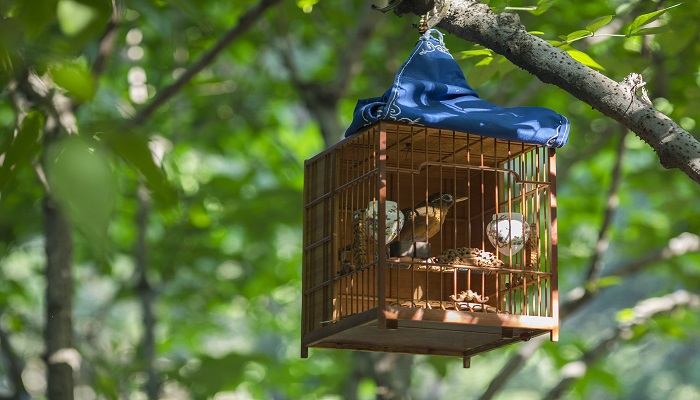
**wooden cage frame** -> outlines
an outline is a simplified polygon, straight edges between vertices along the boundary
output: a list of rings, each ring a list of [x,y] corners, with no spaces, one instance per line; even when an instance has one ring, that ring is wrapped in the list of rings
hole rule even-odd
[[[558,341],[559,321],[556,208],[556,157],[554,149],[518,142],[400,123],[381,121],[335,145],[305,162],[301,356],[307,358],[309,347],[462,357],[467,368],[472,356],[548,332],[552,341]],[[374,258],[350,274],[342,275],[342,251],[351,239],[351,211],[360,208],[372,200],[378,202],[379,216],[386,216],[387,197],[415,205],[421,196],[406,192],[406,186],[416,192],[426,192],[433,181],[448,182],[453,193],[463,192],[471,198],[462,213],[454,210],[453,228],[433,240],[441,250],[448,243],[477,242],[485,249],[488,245],[483,233],[487,213],[525,209],[537,219],[535,229],[542,234],[542,263],[546,263],[545,270],[523,271],[524,256],[510,256],[508,264],[499,268],[479,266],[432,265],[377,250],[387,248],[386,238],[379,234],[372,245]],[[449,293],[480,285],[484,293],[493,293],[492,307],[507,307],[512,313],[473,312],[442,307]],[[405,296],[415,297],[416,286],[439,298],[434,308],[426,295],[426,307],[400,306],[398,302]],[[521,304],[506,304],[514,290],[525,301]],[[378,218],[378,232],[386,231],[386,219]],[[421,169],[427,169],[424,182],[415,183]],[[467,221],[468,229],[458,225],[458,219]],[[483,195],[486,191],[496,193],[495,197]],[[460,232],[468,230],[468,239]]]

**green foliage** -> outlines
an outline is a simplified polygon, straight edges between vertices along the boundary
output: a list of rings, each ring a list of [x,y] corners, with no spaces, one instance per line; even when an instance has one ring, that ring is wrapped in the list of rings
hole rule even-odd
[[[586,32],[594,33],[611,22],[615,15],[607,15],[605,16],[599,17],[588,23],[585,28]]]
[[[90,71],[81,63],[72,63],[60,64],[55,66],[50,69],[51,76],[57,85],[65,89],[80,102],[91,100],[94,96],[96,89],[95,81]]]
[[[146,239],[147,275],[154,291],[156,371],[162,379],[162,397],[343,398],[352,364],[351,352],[312,350],[310,359],[299,359],[303,161],[319,152],[324,145],[316,122],[284,64],[283,48],[292,47],[300,78],[312,83],[333,82],[341,55],[362,43],[349,41],[368,4],[364,1],[310,1],[280,2],[141,126],[129,127],[128,121],[143,105],[130,98],[129,72],[140,67],[146,76],[147,103],[212,46],[253,3],[137,0],[123,5],[115,46],[100,77],[91,71],[111,11],[110,2],[79,0],[16,1],[0,3],[0,100],[0,276],[0,328],[7,332],[31,375],[42,358],[43,297],[42,183],[36,168],[42,157],[48,184],[76,228],[74,321],[77,346],[84,360],[76,381],[100,398],[143,397],[145,362],[135,242],[142,232]],[[667,7],[663,1],[588,1],[573,6],[565,1],[488,1],[497,12],[518,11],[527,30],[544,38],[560,38],[557,44],[577,59],[618,81],[632,71],[643,73],[654,104],[697,137],[700,103],[698,24],[700,2]],[[501,56],[448,36],[448,45],[483,98],[496,104],[545,106],[566,115],[573,124],[569,145],[558,151],[560,286],[562,295],[580,284],[595,252],[621,133],[617,124],[552,86],[541,85]],[[662,168],[655,153],[636,136],[626,134],[619,201],[609,233],[610,244],[602,259],[604,274],[641,261],[683,232],[700,233],[697,204],[698,187],[682,174]],[[503,398],[522,392],[541,398],[556,384],[562,366],[578,360],[642,298],[681,287],[700,290],[700,255],[689,254],[654,263],[633,276],[603,278],[590,286],[601,298],[563,323],[560,342],[547,344],[502,391]],[[700,378],[697,360],[678,359],[697,343],[692,334],[699,328],[697,312],[680,310],[634,329],[634,338],[591,367],[565,397],[574,398],[671,396],[674,389],[652,383],[661,370],[673,375],[676,388],[691,386]],[[386,88],[418,37],[410,25],[419,19],[387,14],[379,20],[352,68],[358,72],[336,116],[346,125],[357,98],[372,96]],[[432,371],[432,375],[415,375],[426,386],[475,398],[519,345],[475,358],[470,370],[462,370],[461,360],[438,357],[416,358],[416,371]],[[56,122],[43,103],[28,103],[7,85],[23,80],[29,70],[54,80],[51,90],[68,94],[80,133],[43,148],[44,130]],[[377,391],[373,381],[361,381],[359,396]],[[147,230],[140,232],[135,220],[146,207]],[[140,185],[146,184],[152,203],[137,200]],[[656,359],[630,366],[630,353]]]
[[[99,134],[100,139],[116,154],[133,166],[145,180],[157,200],[161,202],[163,206],[170,207],[174,205],[176,200],[176,195],[173,188],[169,185],[163,172],[159,166],[155,164],[154,157],[148,145],[148,140],[132,133],[114,132],[107,132]]]
[[[583,52],[573,49],[568,49],[567,52],[570,56],[584,65],[593,68],[600,70],[605,70],[605,68],[593,60],[590,56]],[[569,40],[568,38],[567,36],[567,40]]]
[[[4,159],[0,169],[0,195],[7,194],[7,190],[10,184],[16,184],[15,178],[19,170],[24,167],[31,165],[36,157],[40,147],[39,140],[44,124],[44,117],[39,111],[32,111],[26,115],[19,128],[16,136],[8,135],[5,138],[5,143],[0,150],[0,154],[4,154]]]
[[[107,155],[97,142],[76,136],[70,136],[56,143],[52,143],[46,150],[44,166],[49,187],[52,195],[69,214],[74,224],[88,237],[95,248],[100,252],[105,252],[108,245],[108,228],[117,192],[114,179]]]
[[[657,20],[665,13],[670,9],[674,8],[681,5],[683,3],[678,3],[666,8],[649,13],[643,14],[634,19],[634,20],[630,25],[627,30],[627,34],[630,35],[640,34],[641,28]]]

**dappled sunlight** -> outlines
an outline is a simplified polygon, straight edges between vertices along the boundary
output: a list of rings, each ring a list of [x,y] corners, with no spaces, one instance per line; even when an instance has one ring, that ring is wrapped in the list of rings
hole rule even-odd
[[[697,294],[700,290],[700,186],[683,170],[664,168],[670,157],[680,155],[680,164],[697,165],[700,160],[679,128],[660,142],[672,144],[669,150],[654,147],[655,118],[662,112],[697,140],[700,94],[699,2],[680,2],[591,0],[583,8],[547,1],[505,5],[504,1],[476,5],[470,12],[500,21],[474,37],[477,42],[522,34],[509,12],[516,12],[523,27],[542,40],[530,42],[512,41],[498,51],[511,57],[525,50],[539,58],[510,60],[494,50],[443,30],[445,43],[475,90],[472,97],[459,96],[465,88],[442,84],[406,85],[407,104],[421,108],[433,104],[425,89],[447,104],[434,117],[447,120],[465,112],[474,116],[474,129],[506,130],[515,117],[519,132],[530,137],[546,125],[531,118],[517,119],[514,111],[533,105],[565,115],[571,123],[567,146],[557,151],[558,292],[564,312],[557,344],[546,334],[529,338],[510,328],[520,314],[475,312],[476,304],[426,301],[442,291],[452,291],[452,270],[439,287],[420,281],[427,273],[396,266],[407,285],[400,298],[413,306],[386,308],[387,331],[331,296],[337,288],[377,287],[377,282],[359,275],[344,278],[331,269],[310,284],[332,301],[318,307],[319,325],[342,335],[341,312],[357,317],[358,329],[345,335],[347,346],[371,336],[395,351],[397,336],[424,349],[431,340],[443,347],[466,338],[444,340],[444,329],[425,330],[423,326],[470,327],[470,340],[490,335],[509,344],[472,358],[467,369],[460,353],[454,357],[354,352],[347,349],[310,348],[310,357],[302,360],[302,298],[310,292],[301,262],[312,246],[303,246],[305,162],[341,139],[359,99],[383,94],[418,39],[419,15],[379,13],[367,1],[151,1],[121,2],[74,0],[45,1],[7,0],[0,9],[0,261],[0,398],[57,398],[62,384],[78,399],[369,399],[401,392],[412,398],[602,399],[700,399],[699,319]],[[629,94],[591,93],[582,101],[561,86],[587,86],[600,74],[612,87],[631,72],[643,74],[654,109],[645,115]],[[318,194],[365,207],[372,190],[386,189],[388,199],[401,191],[386,181],[345,197],[329,187],[338,158],[319,166]],[[387,155],[386,163],[431,157],[442,164],[454,161],[439,147],[426,145],[419,151],[402,141]],[[451,213],[450,225],[431,240],[443,244],[459,231],[484,232],[490,217],[469,222],[466,210]],[[319,252],[331,265],[342,260],[347,237],[325,235]],[[486,293],[493,301],[506,283],[528,295],[522,307],[538,307],[530,275],[527,283],[504,279]],[[610,116],[609,102],[635,112],[622,115],[640,126],[625,128]],[[484,275],[470,274],[471,284],[509,274],[503,267],[481,267]],[[543,49],[571,50],[585,64],[605,67],[581,76],[586,66]],[[462,22],[453,14],[470,2],[452,0],[440,27]],[[561,63],[543,82],[527,70],[533,62],[540,68]],[[328,209],[317,212],[334,228],[347,218]],[[447,183],[456,198],[474,194],[455,179]],[[407,174],[403,185],[430,185],[433,181]],[[377,310],[377,304],[357,295],[355,304]],[[620,186],[610,195],[619,159]],[[463,172],[471,177],[488,174],[483,168]],[[387,111],[376,101],[367,115]],[[401,197],[399,210],[418,204]],[[455,148],[455,157],[464,156],[467,145]],[[474,246],[490,247],[485,235]],[[425,72],[442,74],[433,64]]]

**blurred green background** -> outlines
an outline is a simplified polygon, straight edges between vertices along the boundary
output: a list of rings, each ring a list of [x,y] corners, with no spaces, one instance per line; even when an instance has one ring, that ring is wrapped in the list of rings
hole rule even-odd
[[[697,184],[677,170],[664,170],[652,149],[619,125],[557,87],[543,84],[505,59],[447,34],[445,42],[482,98],[499,105],[542,105],[567,116],[573,124],[569,144],[558,152],[559,236],[562,303],[581,306],[563,317],[560,343],[524,343],[477,356],[466,370],[459,359],[418,356],[397,357],[311,349],[309,359],[300,359],[301,255],[303,161],[339,140],[350,120],[356,99],[381,95],[416,42],[418,17],[378,13],[365,1],[302,0],[271,3],[259,16],[246,12],[259,6],[257,1],[121,0],[6,0],[0,2],[0,296],[0,398],[46,397],[45,330],[46,242],[42,204],[47,187],[71,222],[72,294],[73,343],[81,358],[75,374],[75,398],[168,399],[284,399],[461,398],[678,399],[700,398],[700,323],[697,310],[683,306],[634,323],[631,329],[616,330],[633,319],[635,304],[681,290],[697,294],[700,288],[700,191]],[[633,71],[643,74],[653,104],[698,139],[700,129],[700,2],[689,1],[662,14],[651,26],[666,26],[668,31],[654,35],[622,37],[636,17],[674,5],[663,0],[519,1],[489,1],[497,12],[516,7],[525,28],[546,40],[560,41],[600,17],[615,16],[592,36],[560,46],[589,55],[579,58],[617,82]],[[203,68],[166,98],[167,88],[195,66]],[[196,64],[228,34],[230,39],[212,61]],[[526,358],[510,377],[498,373],[520,355]]]

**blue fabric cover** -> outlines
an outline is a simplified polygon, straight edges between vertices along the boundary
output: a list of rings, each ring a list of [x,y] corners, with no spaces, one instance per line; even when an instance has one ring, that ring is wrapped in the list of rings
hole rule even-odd
[[[383,96],[358,100],[351,124],[345,133],[346,138],[359,130],[382,119],[463,132],[489,137],[507,139],[551,147],[561,147],[568,141],[569,121],[563,116],[549,109],[538,107],[522,107],[506,108],[497,106],[479,98],[476,92],[467,84],[464,74],[445,46],[440,32],[432,29],[422,35],[415,48],[398,72],[391,87]],[[435,32],[439,38],[432,37]]]

